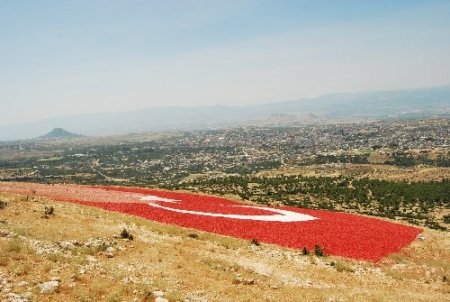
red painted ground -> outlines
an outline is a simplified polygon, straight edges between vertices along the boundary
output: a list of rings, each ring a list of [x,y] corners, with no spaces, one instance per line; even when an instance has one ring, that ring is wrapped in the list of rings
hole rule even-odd
[[[314,216],[316,220],[291,222],[274,222],[234,219],[221,217],[211,217],[185,213],[179,213],[149,205],[144,201],[140,201],[143,196],[150,195],[179,200],[177,203],[153,202],[159,205],[176,209],[181,209],[200,212],[248,215],[275,215],[277,214],[263,209],[241,208],[242,204],[225,199],[216,197],[186,193],[171,192],[137,188],[110,187],[67,186],[65,190],[60,186],[33,185],[35,194],[42,195],[64,201],[76,203],[129,214],[145,218],[151,220],[214,233],[246,239],[256,239],[260,241],[298,249],[306,247],[310,250],[317,244],[324,248],[326,254],[372,261],[377,261],[391,253],[397,252],[411,242],[421,233],[421,229],[388,222],[378,219],[349,214],[318,210],[313,210],[290,207],[281,207],[275,208]],[[0,191],[29,193],[20,188],[22,184],[15,184],[7,188],[5,183],[0,183]],[[114,201],[110,201],[111,196],[114,196]],[[123,198],[124,202],[119,201]]]

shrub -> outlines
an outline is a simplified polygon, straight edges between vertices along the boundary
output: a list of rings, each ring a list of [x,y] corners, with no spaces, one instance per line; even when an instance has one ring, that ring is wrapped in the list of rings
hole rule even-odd
[[[321,257],[325,256],[324,251],[324,249],[318,245],[316,244],[314,248],[314,254],[319,257]]]
[[[4,201],[1,201],[0,199],[0,209],[3,209],[7,207],[8,203]]]
[[[302,254],[306,256],[307,255],[309,255],[309,252],[307,248],[305,247],[303,247]]]
[[[44,215],[40,218],[43,218],[48,219],[50,215],[54,215],[54,209],[51,205],[50,207],[45,206],[44,211]]]
[[[260,246],[260,242],[256,239],[254,237],[251,241],[251,244],[256,246]]]
[[[446,231],[447,229],[447,228],[441,225],[435,221],[430,219],[429,219],[425,221],[425,226],[430,228],[433,229],[437,230]]]
[[[133,235],[126,230],[127,229],[123,229],[123,231],[121,233],[121,237],[125,239],[132,240],[134,239]]]
[[[450,224],[450,215],[446,215],[442,217],[444,218],[443,219],[444,223]]]
[[[45,215],[54,215],[54,209],[51,205],[50,207],[45,207]]]

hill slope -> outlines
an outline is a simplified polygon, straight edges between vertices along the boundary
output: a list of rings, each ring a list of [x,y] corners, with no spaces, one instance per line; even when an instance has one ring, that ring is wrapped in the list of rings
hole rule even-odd
[[[82,136],[65,130],[62,128],[54,128],[53,130],[46,134],[42,136],[41,136],[37,138],[46,139],[58,139],[77,138],[82,137]]]
[[[450,275],[450,233],[425,230],[423,240],[417,240],[401,252],[375,264],[346,260],[334,257],[303,256],[298,251],[267,245],[255,246],[246,241],[205,233],[190,230],[156,223],[125,215],[72,204],[53,201],[33,195],[23,196],[0,193],[0,200],[8,204],[1,210],[0,237],[0,300],[16,296],[41,301],[155,301],[157,295],[162,295],[170,301],[392,301],[450,301],[450,284],[447,280]],[[41,293],[41,285],[53,279],[56,285],[55,292]],[[127,229],[134,237],[133,241],[119,238],[123,229]],[[55,209],[52,215],[44,215],[45,207]]]

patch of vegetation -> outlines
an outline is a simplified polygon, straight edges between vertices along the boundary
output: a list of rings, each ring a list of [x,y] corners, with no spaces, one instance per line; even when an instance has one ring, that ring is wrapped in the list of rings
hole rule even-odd
[[[450,215],[447,215],[443,216],[443,222],[449,224],[450,224]]]
[[[369,162],[368,158],[369,156],[368,154],[364,155],[352,155],[346,154],[344,155],[319,155],[302,163],[302,165],[318,165],[322,164],[341,163],[366,164],[370,163]]]
[[[430,219],[429,219],[425,221],[425,226],[429,227],[430,228],[443,231],[447,231],[447,228],[441,225],[435,221]]]
[[[45,210],[45,215],[54,215],[54,208],[53,206],[47,207],[46,205]]]
[[[281,202],[286,205],[306,208],[344,211],[350,210],[365,214],[404,220],[414,224],[427,226],[436,229],[444,228],[431,215],[437,208],[450,208],[450,180],[445,180],[441,182],[423,182],[411,183],[404,181],[399,182],[366,178],[358,179],[350,177],[309,177],[298,175],[291,176],[257,177],[243,175],[212,178],[201,178],[190,181],[177,186],[178,188],[218,195],[234,194],[244,199],[263,204],[268,204]]]
[[[130,233],[129,233],[127,229],[123,229],[120,235],[121,237],[121,238],[125,239],[132,240],[134,239],[133,235]]]
[[[45,206],[44,211],[44,215],[41,217],[47,219],[51,216],[54,215],[54,207],[52,206],[48,206],[50,207]]]
[[[190,233],[189,232],[188,237],[194,239],[198,239],[199,238],[198,234],[194,233]]]
[[[7,207],[8,205],[8,203],[4,201],[0,200],[0,209],[3,209]]]
[[[392,156],[392,160],[385,163],[390,164],[397,166],[404,167],[410,167],[420,165],[425,165],[441,167],[450,167],[450,160],[448,157],[440,156],[435,159],[427,157],[426,155],[414,156],[408,153],[402,152],[395,152]]]
[[[325,256],[324,248],[319,246],[320,245],[315,245],[314,249],[314,253],[317,257],[321,257]]]
[[[251,244],[256,246],[260,246],[261,245],[259,241],[257,239],[253,238],[251,241]]]

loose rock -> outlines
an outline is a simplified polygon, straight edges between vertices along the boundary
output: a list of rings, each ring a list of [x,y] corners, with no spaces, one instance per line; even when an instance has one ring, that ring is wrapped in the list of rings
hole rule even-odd
[[[59,287],[60,284],[59,281],[55,280],[46,282],[43,283],[38,285],[40,289],[41,293],[46,294],[51,294],[55,292]]]
[[[108,258],[112,258],[114,257],[116,252],[115,248],[111,247],[108,247],[105,252],[105,254]]]
[[[164,296],[164,292],[162,291],[154,291],[152,292],[153,296],[158,297],[162,297]]]

